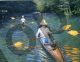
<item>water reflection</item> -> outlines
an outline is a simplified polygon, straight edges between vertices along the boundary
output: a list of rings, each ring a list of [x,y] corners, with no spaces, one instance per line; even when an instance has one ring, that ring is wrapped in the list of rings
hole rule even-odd
[[[80,59],[79,56],[80,58],[79,53],[79,48],[74,47],[72,46],[66,45],[64,46],[65,52],[65,53],[69,61],[74,62],[80,62]]]

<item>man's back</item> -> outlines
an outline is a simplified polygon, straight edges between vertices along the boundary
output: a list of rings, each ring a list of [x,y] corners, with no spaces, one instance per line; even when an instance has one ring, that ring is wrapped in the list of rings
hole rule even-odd
[[[44,35],[44,36],[49,38],[48,33],[49,35],[49,31],[50,32],[48,28],[40,27],[42,28],[40,28]]]

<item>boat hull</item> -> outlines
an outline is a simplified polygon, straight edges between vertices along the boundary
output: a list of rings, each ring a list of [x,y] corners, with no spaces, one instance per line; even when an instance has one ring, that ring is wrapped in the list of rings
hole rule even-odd
[[[52,47],[49,45],[43,45],[43,46],[46,50],[47,51],[48,51],[50,55],[54,58],[56,58],[54,59],[58,62],[65,62],[63,56],[59,47],[57,45],[54,50],[54,47]],[[51,47],[51,48],[50,50],[47,46]]]

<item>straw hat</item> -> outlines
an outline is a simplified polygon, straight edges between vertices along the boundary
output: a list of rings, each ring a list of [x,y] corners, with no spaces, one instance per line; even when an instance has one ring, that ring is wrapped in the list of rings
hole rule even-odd
[[[47,23],[45,19],[43,19],[40,24],[41,25],[47,25]]]

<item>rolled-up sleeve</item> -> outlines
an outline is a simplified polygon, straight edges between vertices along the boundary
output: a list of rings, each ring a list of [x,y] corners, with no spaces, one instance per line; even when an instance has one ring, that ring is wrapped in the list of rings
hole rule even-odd
[[[39,28],[36,34],[36,38],[39,38],[40,31]]]

